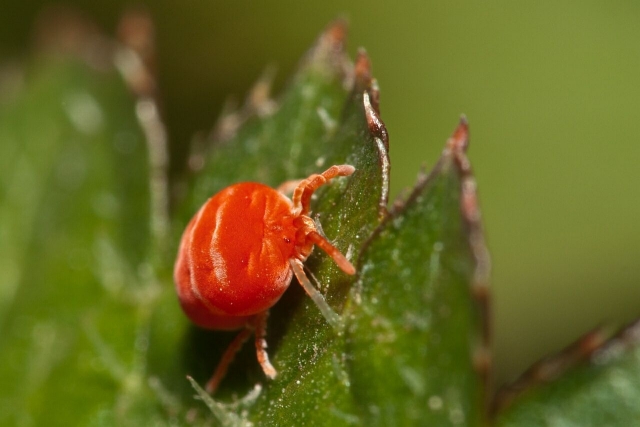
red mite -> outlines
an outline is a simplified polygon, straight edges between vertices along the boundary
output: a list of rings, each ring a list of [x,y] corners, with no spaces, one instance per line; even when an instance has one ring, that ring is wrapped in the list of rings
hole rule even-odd
[[[284,183],[277,190],[261,184],[249,182],[236,184],[224,189],[209,199],[191,220],[182,236],[174,271],[174,278],[179,301],[186,315],[198,326],[209,329],[224,330],[242,329],[226,350],[206,388],[209,393],[214,392],[238,350],[254,331],[257,358],[266,376],[272,379],[276,377],[276,371],[269,361],[265,336],[268,311],[280,298],[288,287],[294,274],[330,324],[336,328],[340,322],[339,317],[310,282],[303,269],[303,264],[316,244],[330,256],[341,270],[350,275],[355,274],[355,268],[317,229],[309,214],[311,197],[314,191],[335,177],[351,175],[356,168],[349,165],[334,165],[321,174],[314,174],[301,181]],[[291,200],[282,193],[295,186]]]

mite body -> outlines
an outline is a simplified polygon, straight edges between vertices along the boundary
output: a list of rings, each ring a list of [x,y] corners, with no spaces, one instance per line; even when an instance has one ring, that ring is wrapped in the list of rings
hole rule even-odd
[[[175,285],[181,307],[194,324],[204,328],[223,330],[241,329],[240,333],[227,349],[206,388],[211,393],[217,388],[235,354],[254,331],[258,360],[267,376],[275,379],[276,371],[269,361],[264,338],[268,311],[279,299],[288,287],[294,274],[330,324],[337,326],[339,318],[305,275],[302,265],[316,244],[328,254],[346,274],[355,274],[355,268],[328,240],[317,231],[314,221],[309,217],[311,197],[314,191],[332,178],[351,175],[354,171],[353,165],[340,165],[331,167],[321,174],[311,176],[296,183],[291,200],[280,191],[258,183],[239,183],[226,188],[209,199],[194,216],[183,233],[174,270]],[[292,183],[287,181],[281,188],[291,187]]]

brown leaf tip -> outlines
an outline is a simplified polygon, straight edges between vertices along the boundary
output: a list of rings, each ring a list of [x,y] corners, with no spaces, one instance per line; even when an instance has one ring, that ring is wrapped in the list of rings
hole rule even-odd
[[[355,75],[355,86],[356,90],[360,91],[365,90],[371,87],[372,83],[371,62],[366,52],[363,48],[359,48],[354,67]]]
[[[346,20],[342,19],[337,19],[331,23],[324,32],[321,37],[322,39],[322,43],[324,43],[328,46],[331,46],[335,50],[342,50],[344,45],[345,40],[347,35],[347,30],[348,26]]]
[[[389,149],[388,135],[385,125],[381,119],[376,108],[372,104],[372,100],[369,91],[363,91],[363,104],[368,127],[373,137],[375,143],[382,172],[382,192],[379,204],[379,213],[381,218],[387,215],[387,206],[389,194],[390,176],[390,163],[388,151]]]
[[[155,28],[151,16],[144,7],[133,7],[126,11],[120,20],[118,26],[118,38],[121,43],[115,51],[114,61],[131,90],[139,97],[155,97],[157,89],[156,75],[155,42]]]
[[[311,61],[323,62],[327,60],[332,61],[331,59],[340,61],[341,56],[344,54],[344,47],[347,34],[347,22],[343,19],[337,19],[330,24],[323,32],[320,36],[315,46],[311,52]]]
[[[355,94],[363,93],[363,103],[367,122],[370,131],[381,138],[385,144],[386,149],[388,150],[388,137],[386,128],[380,117],[379,108],[379,90],[376,80],[372,78],[371,71],[371,63],[369,58],[365,51],[361,49],[358,54],[355,64],[355,78],[353,90]]]
[[[389,145],[389,139],[386,127],[380,116],[379,109],[379,90],[376,82],[371,73],[371,63],[369,58],[364,49],[360,49],[356,59],[353,71],[353,81],[352,98],[357,99],[362,95],[362,103],[368,128],[378,152],[378,156],[382,172],[382,192],[379,204],[379,210],[380,218],[385,217],[388,213],[387,208],[389,193],[390,174]]]
[[[369,92],[365,91],[363,94],[363,102],[367,123],[370,131],[375,134],[381,136],[382,132],[385,132],[385,126],[378,114],[372,103],[372,100]]]
[[[447,142],[447,148],[454,152],[465,152],[468,146],[469,142],[469,125],[466,116],[462,115],[460,119],[459,123],[456,129],[452,135]]]
[[[271,91],[276,72],[275,66],[268,66],[258,80],[254,84],[249,93],[246,99],[244,108],[247,115],[257,114],[259,116],[264,117],[270,115],[278,108],[275,100],[271,98]]]
[[[155,27],[152,19],[149,13],[145,8],[139,6],[133,7],[125,11],[118,24],[117,32],[119,40],[125,45],[135,51],[146,61],[153,59],[155,52]]]

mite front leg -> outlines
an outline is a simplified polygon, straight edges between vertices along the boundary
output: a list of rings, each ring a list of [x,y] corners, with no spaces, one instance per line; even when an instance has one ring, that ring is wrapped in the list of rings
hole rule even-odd
[[[334,165],[321,174],[314,174],[303,180],[300,183],[293,193],[292,199],[294,207],[292,212],[296,215],[307,215],[310,209],[310,200],[314,191],[332,179],[339,176],[350,176],[356,169],[350,165]]]
[[[294,180],[289,180],[282,183],[276,188],[277,191],[285,195],[289,195],[293,193],[294,191],[300,184],[303,180],[301,179],[298,179]]]

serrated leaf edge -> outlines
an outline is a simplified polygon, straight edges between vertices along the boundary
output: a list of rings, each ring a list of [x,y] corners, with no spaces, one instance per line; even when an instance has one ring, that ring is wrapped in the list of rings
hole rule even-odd
[[[492,361],[491,343],[490,280],[491,263],[488,249],[485,242],[477,193],[477,184],[472,171],[471,164],[466,155],[466,151],[469,144],[469,127],[466,117],[462,116],[456,129],[447,142],[438,162],[428,174],[421,170],[415,185],[408,196],[396,199],[390,211],[383,218],[368,240],[364,242],[358,261],[359,266],[363,264],[363,258],[367,248],[385,228],[389,222],[401,216],[416,200],[431,181],[447,167],[451,164],[460,176],[461,209],[462,217],[467,232],[469,245],[475,262],[471,281],[469,285],[471,294],[480,310],[482,322],[481,327],[481,340],[476,344],[471,356],[475,369],[481,377],[484,385],[485,405],[488,411],[492,394],[491,383]]]
[[[500,388],[496,394],[491,406],[491,414],[494,418],[501,412],[508,408],[523,395],[534,388],[560,380],[562,376],[570,371],[586,364],[605,365],[616,359],[622,354],[640,345],[640,317],[620,329],[613,336],[606,327],[600,326],[586,333],[557,353],[546,357],[535,363],[513,382]]]

